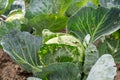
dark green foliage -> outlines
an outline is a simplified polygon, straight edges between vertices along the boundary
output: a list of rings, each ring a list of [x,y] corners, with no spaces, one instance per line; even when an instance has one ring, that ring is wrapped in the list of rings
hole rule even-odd
[[[81,9],[75,14],[75,15],[71,17],[67,25],[67,29],[70,34],[72,34],[78,38],[83,41],[83,40],[87,34],[90,34],[91,38],[90,42],[94,42],[95,41],[102,36],[108,35],[114,32],[120,28],[120,15],[119,17],[120,10],[116,8],[109,9],[101,7],[100,7],[96,9],[89,7],[85,7]]]
[[[42,39],[38,37],[36,37],[32,35],[27,32],[21,32],[16,30],[12,30],[12,31],[2,38],[1,43],[2,46],[5,52],[7,52],[12,59],[17,63],[25,70],[29,72],[38,71],[41,69],[37,68],[41,63],[40,62],[38,58],[38,57],[37,53],[40,47],[41,47]]]

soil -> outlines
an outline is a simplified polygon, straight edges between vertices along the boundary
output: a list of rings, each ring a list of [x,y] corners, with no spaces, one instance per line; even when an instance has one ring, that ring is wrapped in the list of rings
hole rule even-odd
[[[120,64],[116,64],[117,68],[117,76],[116,74],[115,80],[120,80]]]
[[[12,61],[10,57],[4,52],[2,51],[4,50],[0,50],[0,80],[27,80],[27,76],[28,77],[33,75],[30,73],[28,73],[22,70],[16,63]]]
[[[29,77],[33,75],[30,73],[28,73],[22,70],[16,63],[12,61],[10,57],[4,52],[2,51],[4,50],[0,50],[0,80],[27,80],[27,77]],[[120,80],[120,64],[117,64],[117,74],[115,78],[115,80]]]

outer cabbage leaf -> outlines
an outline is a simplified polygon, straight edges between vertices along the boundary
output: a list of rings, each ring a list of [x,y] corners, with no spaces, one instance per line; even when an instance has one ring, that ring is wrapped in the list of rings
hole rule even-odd
[[[68,17],[73,15],[75,13],[81,8],[87,6],[96,8],[98,6],[99,2],[99,0],[73,0],[71,4],[68,9],[67,8],[66,14]]]
[[[79,68],[76,64],[69,62],[64,62],[60,63],[55,63],[48,65],[47,66],[43,68],[41,73],[39,73],[39,77],[43,79],[44,80],[80,80],[81,75],[80,72]]]
[[[99,57],[99,53],[95,45],[91,44],[89,44],[85,51],[85,57],[84,64],[83,68],[85,68],[83,70],[86,75],[88,75],[90,71],[90,70],[94,64],[95,64]]]
[[[120,8],[120,1],[118,0],[99,0],[100,4],[102,7],[111,8],[113,7]]]
[[[14,20],[16,21],[8,22],[1,21],[0,28],[0,40],[1,40],[3,36],[7,34],[10,30],[14,29],[19,30],[21,29],[21,25],[19,21],[18,20]]]
[[[115,78],[117,68],[115,67],[115,63],[113,57],[109,54],[103,54],[105,55],[101,56],[92,68],[89,74],[87,79],[85,80],[114,80],[114,76]]]
[[[113,33],[112,36],[116,39],[120,40],[120,28],[119,30]]]
[[[27,4],[30,3],[30,0],[24,0],[26,4],[27,2]]]
[[[12,31],[2,38],[1,44],[3,48],[4,51],[17,63],[25,70],[29,72],[41,71],[39,70],[41,69],[37,67],[41,65],[41,64],[38,57],[37,53],[41,45],[42,41],[42,39],[34,36],[30,34],[27,32],[21,32],[16,30],[12,30]]]
[[[103,41],[99,42],[98,47],[98,51],[99,49],[100,56],[106,53],[110,53],[113,57],[116,63],[120,63],[120,40],[116,39],[112,36],[108,37],[110,38],[107,38]]]
[[[87,34],[90,34],[91,37],[90,42],[94,42],[95,41],[102,36],[104,36],[110,34],[114,32],[120,28],[120,10],[116,8],[109,9],[101,7],[100,7],[96,9],[89,7],[85,7],[81,9],[76,13],[76,14],[72,16],[68,22],[67,27],[67,29],[70,34],[72,34],[78,38],[82,41],[83,41],[83,40]]]
[[[0,0],[0,15],[4,14],[6,11],[10,9],[11,5],[14,0]]]
[[[56,14],[63,15],[70,4],[72,0],[30,0],[30,4],[28,9],[27,12],[26,16],[29,18],[31,18],[31,17],[36,15],[39,14]]]
[[[28,18],[28,26],[31,26],[35,28],[36,30],[37,35],[41,35],[42,30],[45,29],[50,29],[51,31],[55,31],[54,32],[63,30],[66,26],[68,19],[65,15],[64,17],[64,14],[66,10],[71,3],[72,0],[30,0],[30,4],[27,10],[26,14],[26,18]]]
[[[37,35],[41,35],[43,33],[41,33],[43,29],[48,29],[55,32],[60,31],[62,31],[66,26],[68,19],[67,17],[59,15],[53,14],[48,14],[42,15],[44,14],[38,14],[40,15],[36,15],[35,17],[28,20],[28,26],[31,26],[35,28],[36,30]]]
[[[3,9],[5,9],[6,8],[8,4],[8,0],[1,0],[0,3],[0,10]]]
[[[23,0],[14,0],[13,4],[12,2],[11,11],[13,10],[20,9],[21,9],[24,14],[25,14],[25,1]]]

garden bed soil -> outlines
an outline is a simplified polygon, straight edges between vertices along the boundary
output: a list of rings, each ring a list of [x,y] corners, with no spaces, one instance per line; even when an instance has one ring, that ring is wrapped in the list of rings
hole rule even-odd
[[[12,61],[8,55],[4,52],[2,51],[4,50],[0,50],[0,80],[26,80],[27,78],[28,77],[33,75],[30,73],[28,73],[22,70],[16,63]]]
[[[30,73],[28,73],[22,70],[16,63],[12,61],[8,55],[4,52],[2,51],[4,50],[0,50],[0,80],[26,80],[28,76],[29,77],[33,75]],[[115,80],[120,80],[120,64],[117,64],[117,77],[116,75]]]

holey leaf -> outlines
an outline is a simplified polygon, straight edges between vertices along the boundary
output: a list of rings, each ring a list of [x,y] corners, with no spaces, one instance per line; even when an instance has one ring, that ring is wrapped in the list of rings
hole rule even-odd
[[[48,36],[49,40],[45,41],[43,46],[41,47],[39,52],[39,56],[41,60],[44,64],[48,64],[56,62],[83,62],[83,58],[84,54],[83,55],[84,48],[81,42],[77,39],[71,35],[67,34],[63,34],[65,35],[59,33],[55,33],[57,34],[50,32],[46,31],[46,33],[44,32],[46,34],[50,33],[50,35],[46,35],[46,40]],[[54,37],[52,38],[49,37]],[[44,36],[45,38],[45,35]],[[58,36],[55,36],[56,35]]]
[[[8,53],[9,56],[17,63],[25,70],[29,72],[36,71],[40,71],[40,69],[36,66],[40,66],[41,63],[40,62],[37,55],[37,51],[38,51],[40,47],[42,42],[41,38],[36,37],[32,35],[27,32],[22,32],[14,30],[12,30],[12,31],[2,38],[1,44],[5,52]]]
[[[77,37],[82,41],[83,41],[83,40],[87,34],[90,34],[91,38],[90,42],[94,42],[95,41],[99,38],[103,36],[108,35],[114,32],[120,28],[120,10],[116,8],[109,9],[101,7],[100,7],[96,9],[89,7],[85,7],[81,9],[78,12],[72,16],[68,22],[67,27],[68,33],[72,34]]]
[[[83,70],[86,75],[88,75],[89,72],[92,67],[98,59],[99,57],[99,53],[95,45],[91,44],[89,44],[85,51],[85,55],[84,64],[84,69]]]
[[[84,61],[83,60],[82,56],[83,58],[83,53],[81,53],[79,49],[77,47],[73,46],[71,46],[63,44],[45,44],[47,45],[42,45],[44,46],[40,48],[39,55],[40,61],[42,61],[43,65],[46,65],[58,62],[72,62],[76,63]]]

